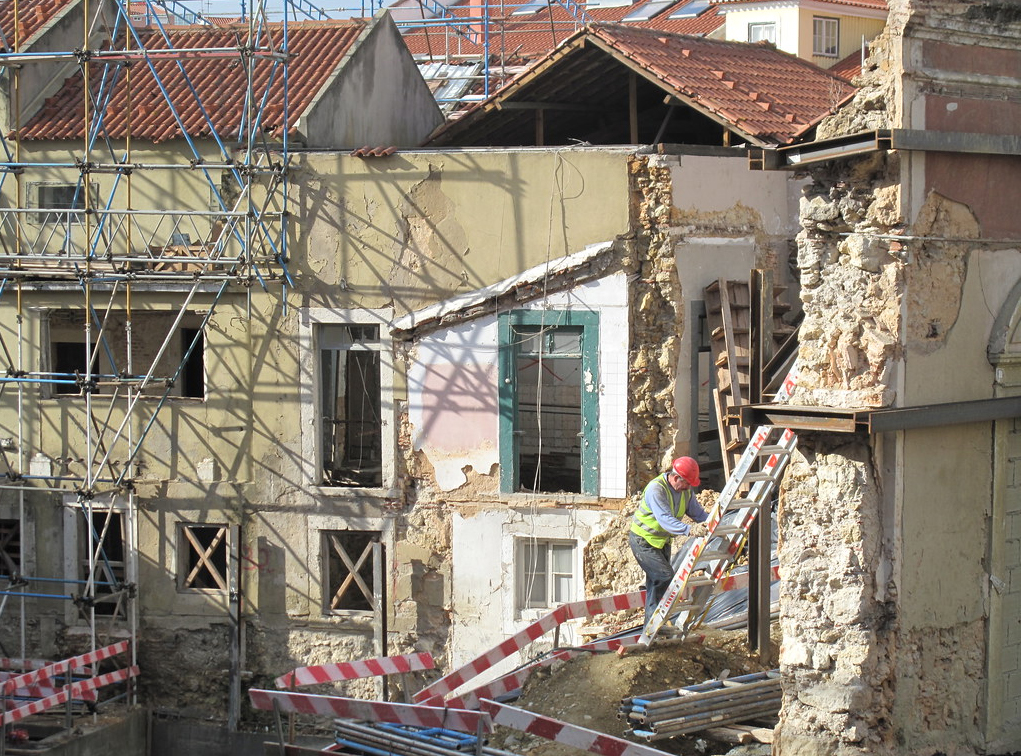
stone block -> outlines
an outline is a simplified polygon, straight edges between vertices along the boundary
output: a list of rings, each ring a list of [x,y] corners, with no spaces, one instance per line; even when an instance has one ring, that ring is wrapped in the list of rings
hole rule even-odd
[[[828,681],[812,686],[804,686],[798,693],[798,699],[806,705],[824,712],[841,713],[861,710],[868,701],[868,690],[859,680],[842,684],[832,681]]]

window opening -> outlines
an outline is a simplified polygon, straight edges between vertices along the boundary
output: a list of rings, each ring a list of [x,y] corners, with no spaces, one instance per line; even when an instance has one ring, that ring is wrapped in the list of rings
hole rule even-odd
[[[81,210],[85,208],[83,187],[80,183],[38,183],[36,187],[36,207],[40,210],[35,216],[36,224],[55,223],[61,223],[67,221],[67,210]],[[94,183],[90,185],[92,197],[91,207],[96,207],[98,203],[98,186]]]
[[[377,589],[374,583],[374,571],[377,566],[374,555],[378,554],[381,561],[378,566],[382,567],[382,549],[374,546],[380,542],[381,533],[374,531],[323,531],[324,599],[325,612],[349,612],[372,613],[377,605]]]
[[[20,521],[15,519],[9,520],[0,520],[0,567],[5,577],[13,577],[21,575],[21,551],[20,547],[21,537]]]
[[[181,353],[189,355],[185,358],[182,368],[180,378],[182,396],[194,398],[204,398],[204,335],[201,329],[184,327],[181,331]],[[190,355],[187,351],[191,348]]]
[[[776,24],[771,22],[769,23],[752,23],[748,24],[748,39],[749,43],[766,42],[776,45]]]
[[[551,608],[573,600],[575,581],[574,571],[575,555],[575,543],[567,542],[518,538],[516,551],[517,595],[517,609],[538,608]]]
[[[79,510],[80,516],[79,549],[80,579],[84,584],[91,579],[93,583],[92,604],[97,615],[127,618],[122,593],[116,600],[110,595],[119,593],[124,589],[125,569],[125,519],[121,512],[92,509],[92,533],[89,532],[89,519],[85,506]],[[79,602],[79,610],[83,612],[88,606]],[[90,555],[92,563],[90,575]]]
[[[179,588],[186,590],[227,590],[227,537],[228,529],[226,525],[205,525],[181,524],[179,539],[179,552],[182,556],[179,571]]]
[[[382,345],[377,324],[324,324],[319,327],[320,360],[322,383],[321,389],[323,481],[328,485],[377,487],[382,485],[382,435],[380,362]]]
[[[501,315],[501,489],[507,491],[597,493],[598,444],[597,427],[597,315],[593,313],[518,311]]]
[[[839,19],[833,18],[814,17],[813,22],[813,54],[828,57],[837,57],[838,53]]]

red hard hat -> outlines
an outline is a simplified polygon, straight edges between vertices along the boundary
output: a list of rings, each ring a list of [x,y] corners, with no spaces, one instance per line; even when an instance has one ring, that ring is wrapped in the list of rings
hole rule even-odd
[[[685,456],[674,459],[672,466],[673,471],[687,482],[691,486],[696,487],[700,485],[699,466],[696,460],[690,457]]]

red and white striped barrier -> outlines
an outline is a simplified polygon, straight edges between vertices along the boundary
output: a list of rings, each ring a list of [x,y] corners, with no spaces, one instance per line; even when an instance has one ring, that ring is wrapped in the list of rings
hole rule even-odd
[[[593,651],[612,651],[622,646],[633,645],[637,640],[639,633],[616,638],[596,641],[568,649],[557,649],[547,657],[501,677],[491,682],[446,701],[447,706],[464,709],[479,709],[479,701],[484,698],[494,698],[521,688],[531,673],[537,668],[549,666],[559,660],[564,660]]]
[[[603,756],[664,756],[664,752],[644,745],[634,743],[568,723],[489,700],[482,700],[480,704],[483,710],[492,716],[494,724],[507,727]]]
[[[4,725],[16,722],[28,716],[42,712],[54,706],[63,704],[73,699],[78,699],[83,692],[91,691],[109,684],[119,682],[138,675],[140,669],[136,666],[127,668],[74,683],[56,694],[33,702],[5,713],[0,721]]]
[[[409,672],[417,670],[433,669],[435,665],[433,658],[427,651],[403,656],[386,657],[342,663],[304,667],[298,668],[277,678],[274,683],[280,688],[286,688],[359,678]]]
[[[32,685],[15,690],[11,695],[13,697],[32,698],[39,698],[53,695],[59,692],[60,688],[49,685]],[[96,699],[96,695],[94,691],[89,691],[83,693],[79,698],[82,700],[92,701]],[[11,677],[10,673],[0,673],[0,680],[5,680]]]
[[[253,707],[262,710],[274,710],[274,701],[282,712],[340,717],[364,721],[378,721],[425,727],[451,729],[474,734],[481,724],[483,732],[492,732],[491,718],[486,713],[447,708],[379,702],[339,697],[257,689],[249,689],[249,696]]]
[[[445,695],[452,692],[497,663],[517,652],[549,631],[566,621],[616,611],[644,607],[644,592],[637,591],[612,596],[569,603],[562,605],[489,651],[477,657],[460,668],[436,681],[414,695],[413,699],[418,702],[436,695]]]
[[[87,666],[124,652],[129,648],[129,641],[122,641],[115,644],[75,657],[60,661],[30,672],[15,676],[3,682],[3,693],[10,696],[17,689],[50,679],[67,671]]]
[[[745,571],[736,575],[728,576],[720,581],[718,590],[724,592],[748,587],[749,583],[749,572]],[[772,566],[770,570],[770,581],[779,580],[780,575],[779,566]]]
[[[53,663],[49,660],[0,658],[0,670],[23,672],[41,668]]]

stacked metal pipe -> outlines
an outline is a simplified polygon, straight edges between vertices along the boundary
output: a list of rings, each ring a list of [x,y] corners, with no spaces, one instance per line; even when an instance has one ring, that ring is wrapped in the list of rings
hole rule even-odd
[[[778,669],[770,672],[755,673],[724,680],[718,680],[641,696],[623,699],[617,716],[629,722],[629,734],[651,741],[659,740],[726,724],[748,721],[778,715],[781,702],[780,676]]]
[[[482,756],[516,756],[508,752],[480,745],[476,737],[455,731],[362,723],[338,718],[335,722],[337,743],[351,750],[374,756],[449,756],[454,753],[463,756],[472,753]]]

